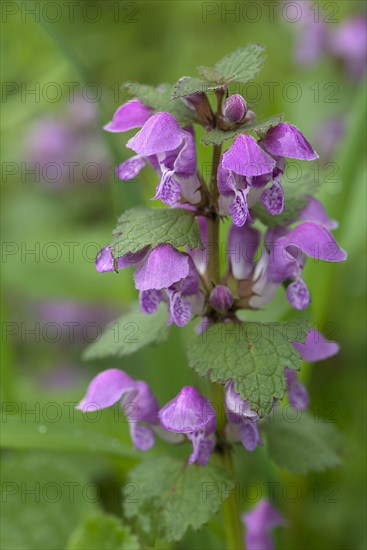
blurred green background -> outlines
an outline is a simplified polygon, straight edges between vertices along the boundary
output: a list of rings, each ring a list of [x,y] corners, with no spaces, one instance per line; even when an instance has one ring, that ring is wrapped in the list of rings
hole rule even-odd
[[[62,548],[84,513],[97,507],[119,514],[118,481],[123,484],[125,473],[135,460],[109,453],[106,433],[130,447],[125,423],[112,422],[108,414],[97,424],[83,422],[77,416],[70,421],[67,403],[78,402],[93,374],[117,365],[136,378],[147,380],[162,404],[173,397],[183,384],[196,384],[206,389],[185,364],[184,343],[188,331],[172,330],[169,340],[158,348],[147,349],[122,360],[82,363],[81,352],[105,322],[118,316],[136,297],[131,270],[100,275],[95,271],[93,260],[98,249],[108,242],[117,217],[123,210],[151,197],[156,182],[153,173],[146,170],[138,181],[118,182],[113,175],[113,166],[130,156],[124,145],[130,135],[107,134],[101,129],[128,94],[121,85],[127,81],[148,83],[175,82],[181,75],[195,75],[196,65],[211,65],[227,53],[253,40],[266,46],[268,59],[255,87],[248,88],[248,101],[261,117],[281,112],[317,147],[325,145],[323,131],[328,120],[343,119],[346,130],[331,154],[318,164],[321,186],[319,196],[331,217],[339,221],[336,239],[350,254],[346,264],[308,264],[305,277],[313,298],[310,315],[328,337],[340,341],[341,353],[327,362],[305,367],[302,376],[309,386],[314,411],[336,423],[345,434],[344,467],[322,474],[295,477],[268,464],[263,447],[252,454],[238,451],[236,465],[242,484],[257,484],[240,499],[243,511],[270,490],[266,483],[274,482],[275,503],[289,520],[289,526],[278,530],[279,549],[365,549],[365,353],[365,195],[366,167],[363,155],[365,144],[365,81],[349,79],[341,63],[327,53],[309,68],[294,61],[295,41],[301,29],[284,18],[280,2],[202,2],[198,1],[86,2],[2,2],[2,59],[3,75],[2,124],[2,397],[6,413],[2,453],[4,481],[10,484],[5,499],[2,548]],[[60,177],[56,183],[25,171],[26,167],[52,143],[52,123],[71,129],[64,138],[65,160],[79,162],[74,180],[69,182]],[[57,499],[20,498],[20,483],[31,488],[41,482],[75,480],[81,484],[71,505],[64,493]],[[216,517],[199,533],[190,533],[178,548],[223,548],[221,518]],[[364,2],[316,2],[323,18],[336,6],[334,27],[364,9]],[[264,315],[274,321],[289,314],[281,294]],[[98,489],[99,498],[86,498],[79,489],[91,481]],[[93,167],[86,178],[82,168],[95,161],[103,169],[94,183]],[[202,162],[209,162],[209,149],[199,146]],[[70,322],[77,323],[74,337],[70,337]],[[99,430],[101,439],[94,443],[93,429]],[[269,94],[269,83],[275,83],[273,99]],[[67,91],[74,87],[77,103]],[[24,422],[14,422],[19,413]],[[296,494],[288,483],[296,483]]]

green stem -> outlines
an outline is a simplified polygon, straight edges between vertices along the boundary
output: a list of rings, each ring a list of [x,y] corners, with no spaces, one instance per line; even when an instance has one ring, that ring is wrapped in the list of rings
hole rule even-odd
[[[221,145],[216,145],[213,149],[212,171],[211,175],[210,186],[211,215],[208,219],[208,235],[209,251],[207,273],[209,281],[215,285],[220,283],[219,232],[218,199],[217,172],[221,154]],[[227,550],[243,550],[243,529],[241,524],[239,511],[235,493],[231,493],[227,499],[223,502],[223,515],[226,537],[226,546]],[[224,428],[226,423],[224,405],[223,387],[215,383],[211,383],[211,398],[217,412],[217,428],[218,440],[224,443],[223,447],[218,454],[218,458],[220,462],[234,480],[235,478],[234,466],[232,458],[231,449],[225,442]],[[223,98],[223,94],[218,94],[218,107],[217,116],[221,111],[221,105]]]

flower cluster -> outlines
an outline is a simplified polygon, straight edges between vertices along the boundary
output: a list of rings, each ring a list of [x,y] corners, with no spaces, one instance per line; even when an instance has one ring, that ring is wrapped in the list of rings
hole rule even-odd
[[[216,443],[216,410],[218,404],[212,403],[193,387],[186,386],[168,403],[160,409],[157,400],[148,385],[142,381],[135,381],[123,371],[116,369],[109,369],[97,375],[91,382],[83,399],[76,408],[84,412],[103,409],[119,403],[127,418],[133,443],[136,448],[143,451],[149,450],[154,444],[156,434],[173,443],[182,443],[184,439],[183,434],[191,441],[193,449],[189,459],[189,463],[197,462],[204,466],[208,461]],[[246,450],[253,451],[262,441],[258,429],[259,415],[235,392],[232,381],[225,386],[225,411],[227,419],[227,435],[230,442],[240,442]],[[304,360],[310,362],[323,360],[338,352],[338,345],[325,339],[317,330],[311,329],[307,336],[305,343],[297,342],[293,344]],[[309,402],[307,390],[298,379],[294,371],[286,369],[286,378],[289,404],[298,410],[307,408]],[[170,433],[177,434],[173,438]]]
[[[176,213],[190,217],[202,246],[189,246],[190,239],[175,241],[173,237],[156,241],[154,246],[145,240],[140,250],[136,247],[119,254],[114,243],[106,245],[97,255],[96,267],[99,272],[112,272],[128,267],[134,267],[134,277],[142,314],[153,315],[163,303],[168,309],[168,323],[184,327],[196,316],[199,320],[196,332],[203,335],[213,323],[240,323],[247,310],[258,310],[270,302],[281,286],[289,303],[296,310],[305,310],[311,302],[310,292],[303,277],[303,271],[307,258],[332,262],[345,261],[346,255],[330,232],[338,226],[328,216],[320,202],[305,192],[295,208],[288,208],[283,179],[288,158],[312,162],[319,157],[303,134],[293,124],[278,121],[257,125],[255,112],[250,111],[244,98],[238,94],[228,95],[228,85],[222,81],[215,89],[217,109],[215,114],[206,91],[193,92],[189,76],[178,81],[179,100],[193,115],[193,122],[201,124],[209,135],[215,134],[211,178],[208,183],[199,170],[193,124],[181,124],[171,111],[158,111],[136,97],[120,107],[104,129],[111,132],[138,130],[126,145],[136,154],[118,166],[116,175],[123,181],[134,179],[145,166],[150,167],[157,174],[152,200],[159,200],[170,208],[173,220]],[[156,435],[176,445],[190,441],[192,449],[187,462],[206,466],[213,452],[224,453],[237,443],[250,453],[263,444],[261,434],[263,419],[251,402],[238,393],[238,383],[231,374],[223,383],[223,403],[211,402],[194,387],[186,386],[162,408],[146,382],[134,380],[122,370],[108,369],[94,378],[78,408],[83,411],[106,408],[118,403],[125,412],[134,446],[145,452],[154,445]],[[267,500],[244,516],[247,549],[271,549],[270,529],[284,522]],[[294,356],[309,362],[324,360],[338,352],[338,344],[329,341],[315,329],[309,329],[304,341],[297,341],[287,344]],[[281,365],[282,385],[286,388],[289,406],[302,410],[309,406],[309,396],[296,371]],[[219,223],[228,225],[225,266],[222,271],[219,259]],[[283,394],[273,392],[271,404],[275,408]],[[134,239],[122,230],[118,232],[118,239]],[[235,138],[228,147],[224,147],[228,136]],[[186,95],[180,92],[182,88],[190,90]]]

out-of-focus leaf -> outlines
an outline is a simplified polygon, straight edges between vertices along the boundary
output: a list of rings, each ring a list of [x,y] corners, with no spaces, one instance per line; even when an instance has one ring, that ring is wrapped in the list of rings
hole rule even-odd
[[[166,537],[169,541],[180,540],[189,527],[198,529],[209,520],[211,516],[217,512],[221,504],[226,499],[229,490],[233,489],[233,483],[226,472],[220,467],[210,464],[205,467],[184,463],[168,457],[160,457],[142,463],[129,473],[129,488],[134,485],[137,490],[125,497],[124,509],[127,517],[142,519],[145,529],[156,528],[158,537]],[[154,512],[154,522],[148,520]]]
[[[123,525],[119,519],[110,515],[100,513],[86,517],[83,522],[71,535],[68,545],[68,550],[137,550],[141,549],[137,537],[133,535],[128,527]]]
[[[65,548],[71,530],[75,528],[85,515],[97,510],[95,494],[89,493],[87,488],[89,481],[87,476],[70,461],[57,455],[10,453],[4,456],[2,463],[2,486],[1,527],[1,548],[8,550],[27,550],[32,549],[58,550]]]
[[[12,449],[26,449],[73,452],[91,454],[99,454],[137,459],[142,455],[134,450],[128,439],[126,422],[122,411],[109,410],[83,413],[74,409],[74,403],[66,403],[59,407],[49,404],[42,406],[38,403],[28,403],[27,410],[37,411],[33,414],[12,414],[11,409],[7,406],[7,412],[3,412],[1,416],[1,447]],[[126,434],[124,442],[124,433]]]
[[[342,461],[337,451],[341,441],[341,436],[333,424],[314,418],[308,413],[304,411],[299,412],[295,418],[292,413],[292,419],[287,418],[287,409],[278,408],[264,425],[262,429],[266,436],[269,457],[281,468],[285,468],[291,472],[304,473],[311,471],[320,471],[342,465]]]
[[[97,359],[109,356],[122,356],[129,355],[150,344],[158,344],[165,340],[168,334],[168,314],[163,303],[155,314],[148,315],[142,312],[137,309],[121,317],[108,325],[99,339],[95,342],[88,346],[83,355],[85,359]]]

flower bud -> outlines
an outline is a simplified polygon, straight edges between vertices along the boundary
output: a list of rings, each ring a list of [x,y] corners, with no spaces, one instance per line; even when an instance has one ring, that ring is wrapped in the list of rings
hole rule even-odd
[[[217,285],[212,291],[209,298],[209,302],[217,311],[224,312],[231,308],[233,304],[234,300],[233,295],[227,287],[223,285]]]
[[[223,117],[225,121],[230,122],[238,122],[242,120],[245,116],[247,112],[247,104],[243,97],[239,94],[235,94],[228,97],[224,104],[223,109]]]

